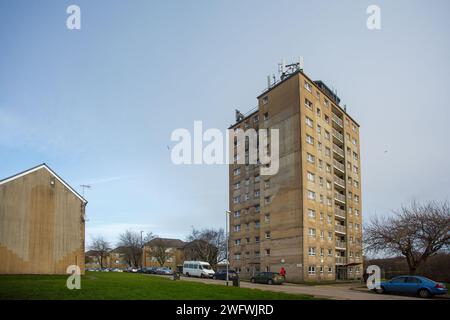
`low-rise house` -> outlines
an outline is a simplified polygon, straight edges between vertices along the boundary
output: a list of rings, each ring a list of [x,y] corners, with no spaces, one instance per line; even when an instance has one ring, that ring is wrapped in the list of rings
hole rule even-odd
[[[143,255],[144,267],[166,267],[175,270],[182,268],[184,260],[183,252],[183,248],[186,243],[181,240],[177,239],[159,238],[154,238],[145,244],[143,250]]]
[[[129,252],[127,247],[123,246],[120,246],[110,251],[107,258],[107,264],[109,268],[118,268],[123,270],[127,268],[131,267],[131,264],[128,253]]]

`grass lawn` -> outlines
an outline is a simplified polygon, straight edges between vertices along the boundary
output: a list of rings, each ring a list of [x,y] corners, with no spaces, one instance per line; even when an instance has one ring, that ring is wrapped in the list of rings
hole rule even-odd
[[[213,285],[183,281],[174,281],[169,278],[157,277],[139,274],[123,273],[112,273],[88,272],[81,278],[81,290],[69,290],[66,286],[67,276],[43,275],[0,275],[0,300],[9,299],[78,299],[82,300],[107,299],[132,300],[148,299],[161,300],[180,300],[215,299],[220,300],[233,299],[252,300],[277,299],[294,300],[312,299],[312,296],[304,295],[297,295],[242,288],[228,287],[221,285]]]

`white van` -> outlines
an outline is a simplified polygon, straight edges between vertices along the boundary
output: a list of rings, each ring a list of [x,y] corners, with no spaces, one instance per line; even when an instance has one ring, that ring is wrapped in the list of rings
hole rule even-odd
[[[215,273],[208,262],[198,261],[185,261],[183,265],[183,275],[188,276],[193,276],[205,278],[211,278],[213,277]]]

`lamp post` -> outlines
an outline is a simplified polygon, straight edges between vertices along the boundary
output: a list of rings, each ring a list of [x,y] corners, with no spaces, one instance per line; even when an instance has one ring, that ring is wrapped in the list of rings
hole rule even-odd
[[[140,231],[140,235],[141,249],[142,250],[141,257],[141,273],[143,270],[143,265],[144,261],[143,261],[145,257],[144,256],[144,251],[146,250],[143,250],[144,246],[143,241],[143,232],[145,231]]]
[[[226,286],[230,285],[229,284],[229,232],[228,227],[229,221],[229,217],[228,217],[231,212],[228,209],[226,212],[225,210],[226,222],[226,262]]]

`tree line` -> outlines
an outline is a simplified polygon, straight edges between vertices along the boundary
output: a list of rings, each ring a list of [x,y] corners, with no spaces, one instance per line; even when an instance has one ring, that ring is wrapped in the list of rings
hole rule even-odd
[[[146,233],[143,237],[141,233],[131,230],[127,230],[119,235],[119,239],[115,248],[119,248],[127,264],[131,267],[138,267],[142,264],[143,255],[153,258],[161,267],[174,255],[170,250],[170,244],[151,232]],[[188,260],[197,260],[209,262],[214,268],[217,264],[226,260],[226,236],[224,230],[211,228],[199,229],[192,228],[191,232],[186,238],[186,244],[190,246],[186,258]],[[97,260],[101,268],[105,268],[108,255],[114,249],[110,243],[101,235],[92,239],[89,248],[93,253]],[[144,245],[152,240],[152,245],[144,254]]]

